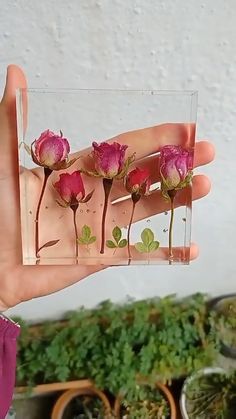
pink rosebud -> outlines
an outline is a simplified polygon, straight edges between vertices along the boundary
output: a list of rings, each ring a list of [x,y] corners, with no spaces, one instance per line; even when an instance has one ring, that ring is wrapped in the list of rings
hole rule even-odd
[[[77,206],[85,197],[85,190],[82,178],[80,173],[81,172],[77,170],[71,174],[67,173],[64,173],[60,175],[60,179],[53,185],[59,194],[65,205],[61,205],[66,207],[71,206]]]
[[[32,157],[34,162],[39,165],[53,170],[59,170],[68,167],[67,161],[70,150],[69,143],[67,139],[63,137],[62,132],[60,135],[54,134],[51,130],[47,130],[42,133],[38,139],[34,141],[31,147],[31,151]]]
[[[149,192],[150,187],[151,183],[149,171],[146,169],[135,168],[135,169],[128,173],[125,184],[127,191],[131,193],[131,194],[135,193],[139,195],[147,195]]]
[[[94,149],[93,154],[95,162],[95,169],[98,175],[105,178],[112,179],[119,175],[125,167],[125,152],[128,147],[127,145],[122,145],[116,142],[111,144],[103,141],[100,145],[95,142],[92,143]]]
[[[181,189],[185,187],[190,183],[192,174],[193,162],[193,152],[185,149],[180,146],[168,145],[163,147],[160,151],[160,169],[162,190],[164,193],[168,191],[173,190]]]

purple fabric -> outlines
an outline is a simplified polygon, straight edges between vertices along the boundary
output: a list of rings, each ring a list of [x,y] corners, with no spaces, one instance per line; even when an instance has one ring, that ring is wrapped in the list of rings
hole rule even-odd
[[[20,332],[20,327],[7,318],[0,316],[0,419],[4,419],[7,413],[11,403],[14,389],[15,381],[16,359],[16,355],[17,347],[16,340]]]

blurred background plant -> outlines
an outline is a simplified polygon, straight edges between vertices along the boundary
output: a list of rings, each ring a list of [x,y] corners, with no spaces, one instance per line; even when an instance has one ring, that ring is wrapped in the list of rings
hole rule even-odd
[[[153,384],[157,381],[170,382],[174,379],[190,374],[205,366],[213,365],[219,353],[219,342],[218,331],[215,326],[216,316],[215,311],[208,311],[206,295],[197,294],[188,298],[180,300],[172,296],[135,302],[130,301],[123,305],[117,305],[107,301],[92,310],[82,308],[67,314],[62,321],[49,321],[37,326],[31,326],[18,319],[22,327],[18,353],[17,380],[18,385],[33,386],[37,384],[86,378],[93,380],[98,388],[107,389],[114,394],[122,393],[131,395],[139,378],[146,377],[149,384]]]
[[[236,411],[236,371],[228,372],[228,373],[214,369],[206,371],[200,371],[194,376],[187,380],[185,389],[186,399],[186,407],[187,415],[184,415],[184,419],[235,419]]]

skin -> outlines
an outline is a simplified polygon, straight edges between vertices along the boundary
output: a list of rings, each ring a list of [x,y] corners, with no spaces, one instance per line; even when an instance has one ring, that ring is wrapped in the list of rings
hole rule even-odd
[[[104,268],[100,265],[84,266],[78,265],[62,266],[48,265],[22,266],[22,249],[21,240],[19,180],[18,151],[16,127],[15,96],[15,88],[26,87],[26,80],[22,70],[13,64],[7,70],[6,86],[0,106],[0,189],[1,193],[0,208],[0,311],[3,311],[21,302],[53,293],[73,284]],[[116,140],[129,146],[130,153],[136,151],[136,157],[139,161],[139,167],[147,167],[147,162],[142,160],[156,151],[164,144],[169,143],[182,144],[186,140],[187,128],[182,125],[169,124],[145,129],[120,135]],[[43,212],[47,211],[43,206],[40,228],[42,242],[59,238],[64,244],[61,248],[59,243],[57,248],[48,248],[47,251],[56,252],[59,257],[63,248],[64,253],[70,253],[73,245],[70,238],[73,231],[70,209],[64,209],[55,204],[56,192],[51,184],[58,179],[58,173],[54,172],[45,197],[49,205],[47,217],[43,217]],[[20,182],[26,182],[31,191],[29,207],[34,211],[42,184],[42,169],[35,169],[30,171],[21,167],[20,172]],[[158,190],[155,193],[146,198],[145,205],[137,207],[134,221],[146,218],[153,214],[164,211],[167,205],[163,200]],[[204,165],[212,161],[214,157],[214,148],[208,141],[198,141],[195,147],[195,167]],[[195,175],[193,181],[193,199],[200,199],[210,192],[210,181],[205,175]],[[90,206],[97,210],[96,215],[91,214],[91,223],[94,235],[100,235],[100,218],[101,208],[94,198]],[[152,182],[158,181],[157,175],[158,157],[149,157],[148,166],[151,173]],[[86,192],[101,189],[101,179],[86,177]],[[70,168],[70,172],[75,171],[81,164],[89,166],[89,149],[76,153],[81,157],[78,164]],[[121,212],[130,211],[130,202],[124,201],[113,203],[113,212]],[[117,181],[112,190],[112,198],[113,202],[123,196],[123,185]],[[190,257],[194,260],[198,255],[198,249],[197,245],[192,245]],[[184,204],[185,200],[181,192],[176,205]],[[114,225],[108,216],[107,223],[109,232]],[[120,220],[122,225],[127,225],[127,216]],[[61,229],[61,218],[63,218],[63,224],[67,228]],[[166,249],[161,249],[164,258],[166,254]],[[43,257],[46,250],[42,250],[41,255]],[[50,231],[50,238],[45,236]],[[81,210],[87,208],[80,206]],[[83,226],[83,220],[79,221]],[[99,231],[95,230],[98,225]]]

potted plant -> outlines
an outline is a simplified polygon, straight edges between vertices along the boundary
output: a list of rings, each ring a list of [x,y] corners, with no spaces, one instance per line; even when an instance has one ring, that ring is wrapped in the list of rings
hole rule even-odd
[[[220,340],[221,344],[221,352],[224,356],[236,359],[236,294],[230,294],[214,299],[211,303],[212,309],[215,311],[216,319],[215,323]]]
[[[111,407],[109,401],[104,393],[93,387],[94,388],[74,389],[68,390],[61,395],[57,400],[53,408],[51,419],[112,419]]]
[[[181,413],[184,419],[235,419],[236,411],[236,371],[227,372],[220,368],[206,368],[199,371],[191,376],[185,381],[181,395],[180,402]]]
[[[163,384],[159,382],[155,384],[154,388],[149,385],[137,385],[134,393],[127,395],[123,397],[119,396],[116,398],[114,410],[115,416],[118,419],[124,419],[128,418],[137,419],[176,419],[176,408],[174,399],[169,389]]]
[[[58,382],[68,383],[67,390],[75,381],[89,379],[98,389],[107,390],[116,396],[121,390],[126,394],[131,394],[137,384],[139,377],[147,379],[149,385],[158,382],[169,382],[173,379],[183,377],[206,366],[214,363],[219,353],[217,337],[212,324],[213,319],[208,310],[205,296],[198,294],[181,300],[172,296],[141,301],[131,301],[123,305],[114,304],[108,301],[101,304],[95,309],[91,310],[83,308],[68,314],[63,321],[47,322],[43,325],[35,326],[23,325],[19,343],[17,373],[17,386],[29,386],[38,390],[38,386],[47,386],[56,384],[58,389]]]

